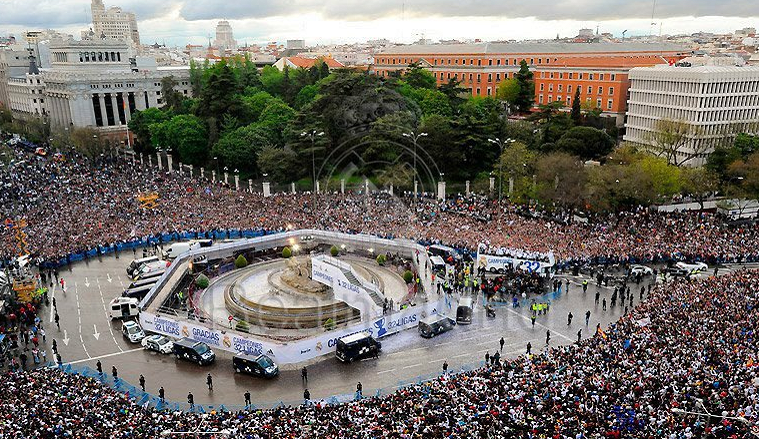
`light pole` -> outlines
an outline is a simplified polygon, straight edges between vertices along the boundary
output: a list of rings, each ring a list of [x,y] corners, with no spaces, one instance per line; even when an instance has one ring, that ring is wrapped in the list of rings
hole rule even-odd
[[[502,192],[503,166],[503,162],[502,157],[504,150],[505,146],[512,144],[516,142],[516,140],[509,138],[502,140],[497,137],[495,138],[489,138],[488,141],[499,146],[500,153],[499,156],[499,206],[502,201]]]
[[[319,131],[315,129],[307,132],[301,132],[301,137],[307,138],[311,140],[312,170],[312,181],[314,197],[316,193],[316,184],[315,161],[315,141],[316,137],[320,137],[325,135],[324,131]]]
[[[413,180],[412,182],[414,186],[414,201],[416,201],[417,197],[416,179],[417,175],[416,167],[417,153],[417,145],[419,139],[428,135],[426,132],[416,133],[413,131],[403,133],[403,136],[411,139],[414,147],[413,152]]]

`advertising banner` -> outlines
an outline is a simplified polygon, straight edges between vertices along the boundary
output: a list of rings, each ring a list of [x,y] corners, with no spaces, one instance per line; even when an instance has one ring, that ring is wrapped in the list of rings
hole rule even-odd
[[[233,353],[266,354],[281,364],[290,364],[305,361],[334,352],[337,340],[342,337],[360,332],[369,332],[374,338],[380,338],[416,327],[420,320],[430,315],[445,312],[448,308],[443,300],[407,308],[407,309],[363,323],[339,330],[327,332],[318,336],[287,344],[278,344],[220,329],[214,329],[188,322],[178,321],[170,317],[158,316],[148,312],[140,312],[140,323],[145,331],[162,334],[175,338],[187,337],[208,344],[212,349],[228,351]]]

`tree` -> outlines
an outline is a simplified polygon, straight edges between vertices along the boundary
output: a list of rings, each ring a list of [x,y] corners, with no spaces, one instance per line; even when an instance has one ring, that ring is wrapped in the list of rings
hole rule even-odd
[[[283,146],[285,142],[285,128],[296,117],[296,111],[279,99],[270,100],[261,114],[257,125],[267,131],[267,136],[273,145]]]
[[[238,169],[246,173],[257,175],[259,170],[257,165],[258,153],[264,146],[271,145],[270,134],[268,131],[257,124],[252,124],[247,126],[238,128],[234,130],[225,132],[212,149],[213,156],[218,157],[223,165],[227,166],[231,169]]]
[[[511,200],[519,202],[524,201],[529,198],[532,184],[532,175],[537,154],[529,149],[526,145],[520,142],[516,142],[506,146],[500,156],[499,162],[495,163],[492,169],[495,175],[498,180],[497,185],[498,189],[503,191],[504,196],[508,196],[509,180],[511,177],[514,181],[514,191],[511,195]]]
[[[256,89],[248,88],[245,95],[241,96],[240,100],[242,105],[240,120],[245,125],[258,121],[263,111],[270,102],[275,99],[270,93]]]
[[[572,102],[572,106],[570,116],[575,125],[578,126],[582,125],[582,119],[580,90],[580,86],[577,86],[574,97]]]
[[[565,152],[555,152],[541,156],[535,162],[536,176],[539,183],[536,189],[538,197],[543,200],[552,202],[564,207],[575,208],[583,208],[584,192],[587,176],[581,159]]]
[[[432,90],[436,89],[437,82],[433,74],[419,65],[419,63],[412,63],[402,76],[403,80],[412,87]]]
[[[694,142],[693,139],[700,134],[701,129],[697,126],[685,121],[677,121],[669,119],[663,119],[656,122],[654,130],[646,136],[646,140],[651,146],[652,152],[657,155],[664,158],[670,163],[676,166],[681,166],[697,157],[707,151],[711,146],[706,142]],[[690,151],[685,151],[686,145]]]
[[[503,81],[499,84],[496,93],[496,97],[500,100],[506,102],[510,109],[516,109],[516,103],[519,98],[521,87],[517,78],[511,78]]]
[[[448,97],[442,92],[435,89],[423,88],[414,88],[409,87],[400,89],[401,93],[415,101],[424,116],[428,116],[434,114],[446,116],[452,115],[452,109]]]
[[[586,160],[591,159],[598,159],[607,156],[612,150],[614,146],[614,140],[604,131],[588,127],[577,126],[572,128],[561,137],[555,145],[558,149],[580,157]]]
[[[466,101],[467,98],[471,96],[471,93],[465,88],[460,86],[461,82],[454,78],[450,78],[448,82],[440,85],[438,89],[448,97],[451,107],[455,110]]]
[[[183,108],[182,102],[184,98],[182,94],[175,89],[178,84],[173,76],[168,76],[161,79],[161,94],[164,104],[164,108],[174,112],[176,114],[180,113]]]
[[[294,107],[297,109],[301,109],[315,100],[317,96],[319,88],[317,85],[306,85],[305,87],[301,88],[295,97],[294,102]]]
[[[704,209],[704,202],[712,192],[716,192],[719,188],[719,179],[718,175],[704,167],[696,168],[689,168],[685,167],[680,171],[682,189],[684,194],[689,195],[699,203],[701,211]]]
[[[269,145],[262,148],[258,154],[257,163],[261,173],[266,173],[273,181],[281,183],[291,182],[297,180],[307,174],[304,161],[299,160],[298,156],[290,147],[280,148]]]
[[[195,116],[189,115],[178,115],[163,123],[150,125],[150,129],[154,145],[157,147],[171,148],[178,153],[181,161],[186,164],[201,165],[205,163],[208,153],[207,138],[208,140],[208,132],[206,127],[201,119]]]
[[[97,131],[92,128],[86,127],[84,128],[74,128],[71,130],[70,139],[72,146],[81,154],[92,159],[106,152],[106,143],[104,140],[99,138]]]
[[[749,156],[744,160],[734,162],[730,167],[729,173],[731,177],[731,181],[737,181],[741,190],[741,194],[747,198],[754,199],[759,199],[759,152],[755,152]]]
[[[150,125],[163,123],[171,118],[170,114],[157,108],[150,108],[133,113],[129,124],[129,128],[135,137],[134,151],[149,153],[155,152],[155,148],[151,141]]]
[[[533,73],[529,70],[529,66],[525,60],[520,61],[520,69],[516,75],[516,78],[519,85],[519,92],[516,101],[513,103],[520,112],[525,113],[531,109],[534,101],[535,91],[533,77]]]
[[[267,65],[262,69],[260,77],[263,90],[274,96],[282,96],[282,89],[283,73],[276,67]]]
[[[438,115],[431,115],[423,119],[418,131],[427,133],[426,137],[421,137],[418,143],[420,149],[417,153],[418,157],[417,171],[425,177],[435,178],[438,170],[453,180],[460,180],[467,177],[465,170],[461,165],[466,161],[465,152],[458,142],[459,133],[455,129],[451,118]]]
[[[242,268],[246,267],[248,264],[248,262],[244,255],[240,254],[235,260],[235,267],[239,269]]]
[[[755,134],[743,133],[739,133],[735,138],[733,147],[737,149],[740,153],[744,160],[749,156],[755,152],[759,152],[759,135]]]

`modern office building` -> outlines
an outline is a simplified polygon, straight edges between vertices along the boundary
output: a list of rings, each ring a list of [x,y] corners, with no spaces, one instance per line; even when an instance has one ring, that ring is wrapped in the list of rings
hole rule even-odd
[[[759,121],[759,66],[716,66],[712,65],[688,66],[659,66],[648,68],[635,68],[630,70],[631,83],[628,114],[624,140],[655,149],[655,135],[660,120],[669,120],[687,123],[694,128],[685,131],[689,139],[677,152],[677,161],[693,165],[701,165],[714,147],[730,142],[739,131],[755,130]]]
[[[219,21],[216,27],[216,37],[213,45],[223,54],[226,52],[234,52],[237,48],[237,44],[234,38],[232,27],[228,21]]]
[[[92,31],[95,39],[105,38],[111,40],[123,40],[130,41],[137,48],[140,44],[140,38],[135,15],[130,12],[125,12],[119,7],[111,7],[106,10],[102,0],[92,0],[91,7],[93,27]]]
[[[535,77],[535,105],[559,101],[570,107],[578,87],[585,106],[601,109],[604,115],[616,118],[618,126],[623,124],[629,85],[628,73],[631,68],[674,63],[690,53],[679,46],[663,44],[632,43],[478,43],[472,44],[410,45],[389,47],[374,55],[375,63],[372,70],[378,75],[387,76],[393,72],[405,70],[410,63],[419,63],[432,72],[440,85],[452,79],[457,80],[475,96],[495,96],[499,83],[514,76],[519,71],[521,60],[526,61]]]

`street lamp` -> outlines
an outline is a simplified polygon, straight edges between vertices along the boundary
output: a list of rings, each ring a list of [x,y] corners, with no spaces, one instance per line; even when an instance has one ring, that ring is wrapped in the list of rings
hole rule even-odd
[[[412,140],[414,148],[413,153],[413,179],[412,183],[414,184],[414,200],[416,203],[417,196],[416,179],[417,173],[416,169],[417,151],[417,145],[419,139],[428,135],[426,132],[415,133],[413,130],[409,132],[404,132],[402,135]]]
[[[504,150],[505,146],[512,144],[516,142],[516,140],[509,138],[502,140],[497,137],[493,138],[489,138],[488,141],[499,146],[500,153],[499,158],[499,206],[502,201],[502,193],[503,163],[502,157]]]
[[[315,129],[307,132],[301,132],[301,137],[310,139],[312,148],[311,147],[312,157],[312,179],[314,197],[317,191],[316,188],[315,158],[315,141],[316,137],[320,137],[325,135],[324,131],[319,131]]]

